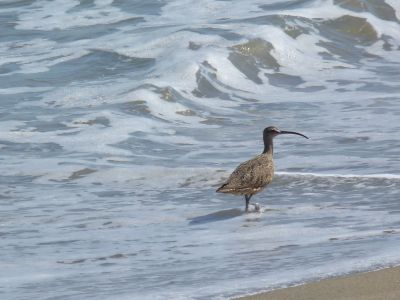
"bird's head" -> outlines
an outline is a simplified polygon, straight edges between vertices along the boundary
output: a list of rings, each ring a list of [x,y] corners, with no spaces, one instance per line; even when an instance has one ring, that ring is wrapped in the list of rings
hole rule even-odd
[[[308,139],[308,137],[300,133],[291,131],[285,131],[281,130],[274,126],[270,126],[265,128],[263,134],[264,140],[276,137],[277,135],[284,134],[293,134],[303,136],[303,137]]]

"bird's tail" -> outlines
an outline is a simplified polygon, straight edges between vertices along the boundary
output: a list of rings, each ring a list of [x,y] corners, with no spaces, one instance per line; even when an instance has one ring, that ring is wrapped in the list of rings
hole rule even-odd
[[[230,189],[226,186],[228,186],[228,183],[224,183],[223,185],[216,190],[216,192],[222,193],[226,193],[229,192]]]

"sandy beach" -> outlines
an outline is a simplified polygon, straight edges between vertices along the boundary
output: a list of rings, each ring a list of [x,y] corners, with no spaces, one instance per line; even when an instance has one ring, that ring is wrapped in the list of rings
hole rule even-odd
[[[342,300],[396,300],[400,299],[400,267],[394,267],[375,271],[355,274],[343,277],[327,279],[302,285],[272,291],[244,297],[236,299],[247,300],[312,300],[316,299],[331,300]]]

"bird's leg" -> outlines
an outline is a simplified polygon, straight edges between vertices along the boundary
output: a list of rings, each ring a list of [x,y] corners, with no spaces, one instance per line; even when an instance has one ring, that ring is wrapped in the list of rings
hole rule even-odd
[[[245,195],[246,203],[245,213],[246,212],[248,212],[249,203],[252,196],[253,195]]]
[[[245,211],[246,213],[249,212],[249,206],[250,204],[254,206],[254,210],[257,212],[260,212],[260,205],[257,203],[250,203],[250,198],[251,200],[252,195],[245,195],[246,202],[246,206]]]

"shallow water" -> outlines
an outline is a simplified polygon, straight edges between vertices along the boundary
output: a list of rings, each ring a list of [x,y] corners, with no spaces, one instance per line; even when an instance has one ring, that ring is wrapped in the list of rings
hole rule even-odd
[[[400,6],[396,0],[300,1],[153,1],[4,1],[0,2],[0,125],[0,254],[2,258],[0,276],[0,299],[172,299],[222,299],[345,273],[399,264],[400,228],[400,139]],[[262,213],[243,214],[244,199],[230,195],[216,194],[215,190],[238,163],[262,151],[261,133],[264,127],[272,124],[287,130],[295,130],[310,136],[310,141],[292,135],[275,139],[275,163],[278,174],[269,189],[251,199],[261,204]]]

